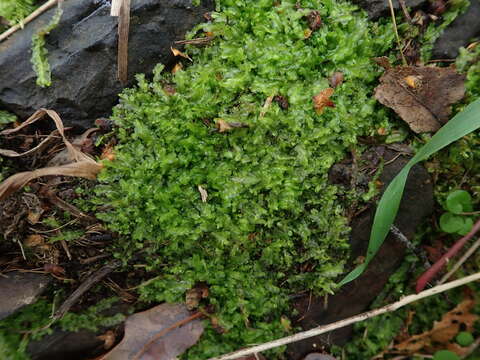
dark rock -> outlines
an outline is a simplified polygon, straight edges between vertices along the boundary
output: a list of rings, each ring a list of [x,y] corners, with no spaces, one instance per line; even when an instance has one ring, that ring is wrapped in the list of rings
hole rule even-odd
[[[88,331],[68,332],[62,331],[57,329],[51,334],[44,337],[40,340],[30,342],[27,349],[29,355],[32,360],[62,360],[66,359],[73,360],[82,360],[89,357],[97,350],[101,349],[104,342],[97,337],[95,333]]]
[[[352,0],[360,6],[365,10],[366,10],[370,19],[375,20],[382,16],[389,16],[390,12],[389,0]],[[405,0],[406,6],[412,9],[416,9],[424,5],[429,1],[425,0]],[[395,10],[401,10],[400,4],[398,0],[393,0],[392,3]]]
[[[50,277],[43,274],[14,272],[4,274],[5,277],[0,277],[0,320],[12,314],[16,311],[25,306],[34,303],[50,282]]]
[[[111,17],[109,1],[101,0],[70,0],[63,3],[64,11],[59,26],[46,38],[49,62],[52,70],[52,86],[44,89],[35,85],[36,77],[30,62],[32,35],[49,22],[55,10],[48,11],[0,44],[0,108],[14,112],[22,118],[26,118],[40,107],[52,108],[59,113],[67,126],[91,127],[96,118],[108,115],[123,87],[117,79],[117,18]],[[132,85],[135,73],[150,73],[158,62],[170,65],[175,61],[170,49],[174,41],[183,39],[186,32],[196,24],[204,20],[203,15],[214,8],[214,0],[203,0],[201,6],[193,7],[190,0],[138,0],[132,2],[129,49],[129,80]]]
[[[480,37],[480,0],[471,0],[469,8],[462,14],[457,17],[444,31],[436,41],[432,53],[432,59],[453,59],[457,57],[459,53],[459,48],[467,46],[471,40],[477,37]]]
[[[299,315],[296,325],[301,325],[303,329],[308,329],[350,317],[367,310],[369,305],[381,291],[389,278],[395,271],[402,261],[406,250],[406,245],[390,233],[379,252],[362,275],[354,281],[344,286],[334,295],[328,297],[328,304],[326,308],[324,298],[306,296],[296,301],[295,305]],[[430,178],[426,170],[421,165],[415,165],[409,175],[401,205],[395,223],[396,227],[409,239],[413,237],[417,227],[422,223],[423,219],[433,211],[433,189]],[[340,346],[347,342],[352,332],[352,327],[348,326],[323,335],[292,344],[288,348],[288,354],[292,360],[302,359],[306,354],[317,351],[321,346],[334,344]],[[359,256],[365,256],[375,209],[371,208],[352,221],[351,244],[351,262]],[[403,156],[385,166],[380,181],[386,186],[403,167],[409,159]],[[394,157],[395,152],[386,149],[385,156],[386,163]]]

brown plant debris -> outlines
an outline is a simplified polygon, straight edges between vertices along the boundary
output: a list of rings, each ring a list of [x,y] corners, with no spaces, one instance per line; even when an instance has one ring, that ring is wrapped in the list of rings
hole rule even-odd
[[[201,313],[190,314],[184,305],[176,304],[162,304],[146,311],[134,314],[127,318],[125,326],[125,335],[121,342],[108,353],[98,359],[101,360],[122,360],[126,359],[145,360],[149,359],[164,360],[175,359],[186,350],[197,342],[203,332],[204,328],[202,322],[198,319],[201,317]]]
[[[380,79],[380,84],[375,90],[375,98],[384,105],[393,109],[410,127],[415,133],[434,132],[448,121],[451,113],[451,105],[463,98],[465,93],[464,75],[458,74],[453,67],[444,68],[425,66],[400,66],[393,68],[387,69]]]
[[[475,304],[474,298],[466,298],[452,310],[444,314],[441,320],[434,323],[432,329],[421,334],[414,335],[395,345],[390,349],[392,353],[400,353],[404,355],[412,355],[419,352],[423,352],[432,353],[438,350],[447,349],[462,356],[466,350],[455,343],[455,338],[460,331],[472,331],[475,322],[479,317],[471,312]]]
[[[325,107],[335,107],[335,105],[331,99],[330,101],[330,97],[334,94],[334,89],[332,88],[326,88],[320,92],[312,98],[314,104],[314,108],[317,114],[321,115],[323,112]]]

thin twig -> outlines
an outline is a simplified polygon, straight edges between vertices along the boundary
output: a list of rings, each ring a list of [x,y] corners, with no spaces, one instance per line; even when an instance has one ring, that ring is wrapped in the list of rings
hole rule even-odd
[[[18,30],[21,29],[27,24],[43,13],[51,8],[57,4],[58,0],[49,0],[44,4],[37,9],[24,19],[23,20],[22,22],[15,25],[11,27],[0,35],[0,42],[1,42],[6,39]]]
[[[392,2],[392,0],[388,0],[391,13],[391,14],[393,25],[394,30],[397,42],[401,55],[403,64],[407,66],[407,62],[405,56],[404,56],[402,47],[400,39],[398,32],[395,16],[394,8]]]
[[[465,253],[459,260],[452,268],[449,272],[442,277],[437,284],[439,285],[442,284],[448,280],[462,265],[480,246],[480,238],[478,238],[475,242]]]
[[[414,294],[407,296],[396,302],[380,308],[356,315],[352,317],[305,331],[269,342],[210,359],[211,360],[227,360],[234,359],[282,346],[309,338],[368,319],[385,313],[392,312],[406,305],[424,298],[467,284],[471,282],[480,280],[480,271],[474,274],[424,291],[418,294]]]
[[[65,301],[58,309],[53,317],[53,320],[57,320],[63,317],[82,295],[88,291],[91,287],[117,268],[122,264],[119,260],[116,260],[111,263],[104,266],[97,271],[84,281]]]

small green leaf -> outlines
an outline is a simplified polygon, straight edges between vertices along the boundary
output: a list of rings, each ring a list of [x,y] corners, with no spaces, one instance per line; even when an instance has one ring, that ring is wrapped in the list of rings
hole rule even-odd
[[[454,353],[450,351],[446,350],[442,350],[436,352],[433,357],[433,360],[460,360],[460,357]]]
[[[462,331],[464,332],[460,332],[456,337],[456,341],[460,346],[465,347],[470,345],[474,342],[474,338],[472,334],[470,332]]]
[[[468,212],[473,210],[472,204],[472,200],[470,195],[467,191],[463,190],[457,190],[450,193],[447,198],[446,203],[447,210],[453,213],[458,214],[464,212]]]
[[[459,234],[463,236],[469,233],[471,230],[473,226],[473,222],[472,218],[468,217],[463,217],[463,222],[462,227],[456,232]]]
[[[460,216],[447,212],[442,215],[439,222],[441,230],[447,233],[456,233],[460,231],[465,228],[465,223],[464,219]]]

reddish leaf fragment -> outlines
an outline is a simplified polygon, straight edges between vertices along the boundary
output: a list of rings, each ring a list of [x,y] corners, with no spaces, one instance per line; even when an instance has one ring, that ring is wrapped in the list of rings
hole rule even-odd
[[[146,311],[134,314],[128,317],[125,324],[125,335],[121,342],[109,352],[98,359],[101,360],[123,360],[127,359],[132,360],[170,360],[176,358],[197,342],[204,330],[202,322],[199,319],[199,312],[192,315],[188,311],[184,305],[176,304],[162,304]]]
[[[375,97],[380,103],[393,109],[404,121],[408,123],[411,129],[417,133],[437,131],[441,126],[449,120],[452,104],[462,99],[465,93],[464,76],[458,73],[452,68],[401,66],[386,70],[380,80],[380,84],[375,91]]]
[[[317,30],[321,27],[322,23],[321,17],[319,11],[315,10],[313,10],[306,16],[309,28],[313,31]]]
[[[323,113],[325,107],[335,107],[335,104],[330,99],[334,92],[334,88],[326,88],[312,98],[313,100],[314,106],[316,113],[320,115],[321,114]]]
[[[341,72],[334,72],[330,78],[329,81],[330,86],[333,88],[335,88],[343,83],[344,79],[344,74]]]

